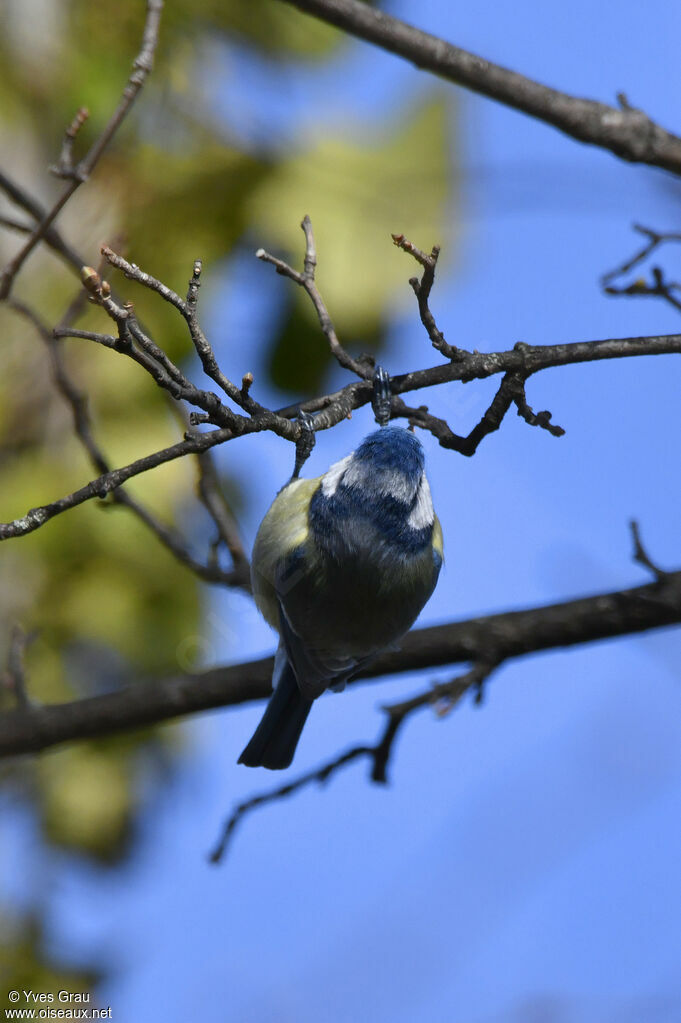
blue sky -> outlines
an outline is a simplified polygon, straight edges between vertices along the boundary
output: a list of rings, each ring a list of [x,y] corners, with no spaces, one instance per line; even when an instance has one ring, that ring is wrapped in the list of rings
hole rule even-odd
[[[681,638],[677,629],[534,657],[502,667],[490,684],[482,710],[467,703],[441,722],[427,712],[409,722],[397,747],[388,789],[369,786],[362,764],[347,769],[323,790],[313,789],[247,818],[223,867],[210,869],[204,858],[233,803],[270,785],[271,777],[236,766],[236,757],[262,709],[257,706],[203,716],[187,723],[188,754],[144,829],[136,861],[117,875],[63,863],[56,869],[52,907],[53,941],[68,956],[100,954],[112,970],[99,999],[121,1023],[177,1023],[213,1017],[247,1023],[413,1022],[422,1019],[452,1023],[668,1023],[681,1017],[681,742]],[[469,461],[424,439],[433,494],[446,539],[446,567],[421,622],[433,623],[643,583],[646,573],[632,563],[628,519],[637,517],[652,555],[669,568],[679,564],[678,359],[662,357],[571,367],[539,374],[527,386],[534,410],[548,408],[567,433],[557,440],[512,415]],[[446,258],[431,303],[448,338],[472,349],[506,349],[518,340],[539,343],[677,332],[679,316],[658,302],[606,299],[597,288],[599,275],[634,251],[631,221],[678,230],[678,187],[660,172],[627,165],[489,101],[451,90],[463,172],[454,216],[460,233],[455,260]],[[664,125],[679,132],[679,11],[667,3],[574,3],[567,8],[532,0],[455,5],[434,1],[390,5],[390,10],[453,42],[568,92],[612,102],[618,90]],[[381,118],[431,81],[405,63],[356,42],[309,88],[315,72],[243,63],[244,100],[229,93],[229,74],[219,81],[229,130],[295,137],[296,125],[319,116]],[[379,705],[452,673],[392,680],[319,700],[305,732],[292,775],[379,731]],[[274,638],[243,596],[213,593],[208,638],[216,660],[237,661],[272,650]],[[260,434],[224,451],[225,466],[250,475],[248,540],[283,478],[281,441]],[[256,333],[264,267],[241,258],[226,273],[225,298],[210,311],[215,328],[226,319]],[[389,367],[393,374],[434,361],[411,304],[404,302],[395,313]],[[496,385],[487,381],[428,397],[462,433],[477,421]],[[320,438],[308,469],[314,475],[354,446],[371,425],[368,412]],[[36,855],[27,823],[7,855],[17,863]],[[674,277],[679,254],[670,248],[662,257]]]

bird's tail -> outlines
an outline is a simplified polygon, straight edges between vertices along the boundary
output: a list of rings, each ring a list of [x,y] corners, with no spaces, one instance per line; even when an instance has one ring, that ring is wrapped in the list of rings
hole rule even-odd
[[[262,718],[251,739],[243,751],[238,762],[250,767],[262,766],[271,769],[284,769],[291,764],[300,736],[313,702],[301,696],[293,670],[288,660],[280,649],[275,662],[275,673],[276,685]]]

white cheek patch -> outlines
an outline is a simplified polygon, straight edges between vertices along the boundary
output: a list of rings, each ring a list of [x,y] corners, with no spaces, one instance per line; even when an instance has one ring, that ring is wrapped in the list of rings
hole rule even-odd
[[[421,530],[432,526],[434,519],[434,513],[430,489],[428,481],[425,474],[421,477],[421,481],[417,495],[415,504],[408,519],[408,526],[414,530]]]
[[[355,459],[348,467],[343,476],[343,484],[348,487],[356,487],[377,498],[389,497],[398,502],[407,505],[411,504],[414,497],[417,484],[409,477],[397,470],[379,469],[368,465],[361,460]]]
[[[408,506],[413,500],[418,487],[423,485],[398,470],[377,469],[367,465],[352,453],[332,465],[323,476],[321,482],[322,494],[327,498],[334,496],[341,482],[346,487],[363,489],[377,498],[388,497]],[[430,512],[430,518],[426,524],[432,523],[432,504],[430,500],[430,492],[426,481],[426,498]],[[418,508],[421,492],[420,490],[416,508],[412,513],[412,518]]]
[[[332,465],[322,477],[321,486],[322,492],[327,499],[335,494],[341,479],[348,468],[353,458],[352,453]]]
[[[386,472],[382,481],[381,492],[401,503],[407,505],[411,503],[414,498],[416,485],[414,480],[402,473],[394,472]]]

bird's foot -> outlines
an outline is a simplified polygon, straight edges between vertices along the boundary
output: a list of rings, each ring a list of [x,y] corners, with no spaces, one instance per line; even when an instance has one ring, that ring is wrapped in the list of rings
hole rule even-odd
[[[309,413],[299,409],[297,420],[300,425],[300,433],[296,445],[296,455],[294,469],[292,475],[293,480],[298,478],[302,468],[315,446],[316,440],[314,426],[314,417]]]
[[[390,376],[386,369],[380,365],[376,365],[374,370],[373,381],[372,409],[374,413],[375,421],[382,427],[388,424],[391,414],[391,403],[392,395],[390,381]]]

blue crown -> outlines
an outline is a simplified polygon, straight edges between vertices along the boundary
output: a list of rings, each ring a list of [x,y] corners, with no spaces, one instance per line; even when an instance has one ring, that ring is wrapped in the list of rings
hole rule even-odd
[[[385,427],[368,435],[354,453],[354,458],[359,461],[371,462],[377,469],[390,469],[398,471],[412,478],[420,477],[424,469],[424,456],[421,443],[415,434],[399,427]]]

